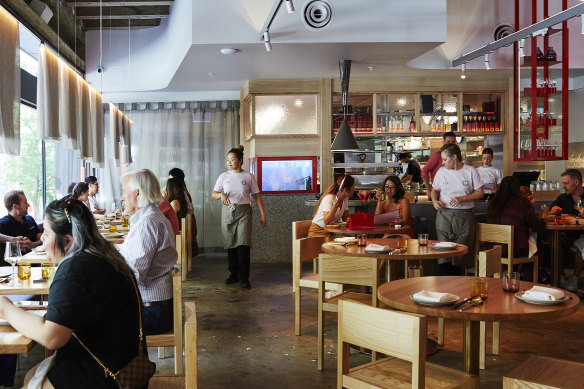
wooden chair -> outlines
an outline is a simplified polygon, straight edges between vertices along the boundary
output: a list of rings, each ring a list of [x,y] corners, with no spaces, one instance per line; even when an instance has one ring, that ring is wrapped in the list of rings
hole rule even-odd
[[[478,260],[475,264],[475,268],[479,277],[491,277],[496,276],[498,279],[502,271],[501,255],[502,251],[502,247],[498,245],[491,249],[479,252]],[[480,322],[480,346],[479,369],[485,369],[486,351],[486,326],[485,322]],[[499,322],[493,322],[492,325],[493,329],[492,340],[492,352],[495,356],[499,354]]]
[[[321,253],[319,257],[318,306],[318,370],[323,370],[324,356],[324,312],[337,312],[339,300],[351,300],[376,307],[378,306],[377,291],[379,281],[378,268],[378,259],[371,257],[356,257],[327,254]],[[329,298],[325,298],[325,290],[324,286],[327,281],[340,284],[367,286],[371,287],[372,292],[371,294],[346,291]],[[372,352],[372,360],[376,360],[376,353]]]
[[[156,335],[146,335],[146,343],[148,347],[159,347],[159,354],[159,358],[164,358],[164,350],[160,348],[174,346],[175,355],[175,373],[179,374],[183,373],[183,354],[182,356],[183,345],[182,322],[183,322],[182,309],[182,284],[181,271],[176,269],[172,277],[173,283],[173,329],[165,333]]]
[[[491,249],[479,252],[475,265],[476,272],[478,277],[488,277],[499,276],[502,272],[501,255],[502,249],[500,245],[497,245]],[[480,322],[480,350],[479,369],[485,369],[486,353],[486,327],[485,322]],[[499,322],[493,322],[492,351],[493,355],[498,355],[499,351]],[[438,344],[443,346],[444,342],[444,318],[438,318]]]
[[[185,370],[184,374],[166,375],[154,375],[151,379],[149,385],[149,389],[196,389],[198,380],[197,357],[197,332],[196,309],[194,301],[185,301],[185,309],[186,321],[184,327],[185,353]]]
[[[309,228],[311,224],[311,220],[300,221],[292,222],[292,267],[293,287],[295,311],[295,334],[301,336],[301,287],[318,289],[318,274],[316,266],[316,259],[322,251],[321,247],[324,242],[324,237],[307,237]],[[313,260],[313,274],[302,276],[302,263],[309,260]],[[327,290],[341,291],[341,286],[327,283],[325,286]]]
[[[183,242],[182,244],[183,254],[183,259],[182,280],[185,281],[187,274],[191,269],[192,263],[193,247],[192,232],[191,228],[193,219],[191,214],[187,214],[185,218],[180,219],[181,223],[181,234]]]
[[[176,235],[176,239],[175,243],[177,254],[177,260],[176,265],[179,269],[181,273],[181,280],[184,281],[186,277],[185,278],[185,273],[183,270],[184,265],[185,267],[184,261],[185,245],[185,241],[183,237],[183,233],[182,232],[178,235]]]
[[[339,304],[338,345],[339,351],[337,373],[337,388],[403,388],[408,387],[420,389],[425,388],[479,388],[479,377],[446,367],[426,362],[426,342],[427,318],[421,315],[382,309],[342,300]],[[349,369],[349,344],[361,346],[382,353],[388,357]]]
[[[517,264],[529,263],[533,263],[533,282],[537,282],[538,278],[538,256],[534,254],[531,258],[525,257],[514,258],[514,226],[510,225],[505,225],[481,223],[476,223],[476,241],[475,248],[477,256],[481,243],[486,243],[507,244],[507,257],[501,257],[501,263],[507,266],[507,270],[510,274],[513,270],[513,266]]]
[[[515,369],[503,377],[503,389],[527,388],[533,389],[580,388],[584,380],[584,364],[580,362],[571,361],[539,356],[531,355],[528,359]]]

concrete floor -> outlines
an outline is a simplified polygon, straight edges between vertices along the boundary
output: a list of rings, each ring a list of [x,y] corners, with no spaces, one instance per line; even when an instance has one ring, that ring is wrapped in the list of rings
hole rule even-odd
[[[223,285],[227,274],[225,254],[206,254],[196,258],[191,272],[184,283],[183,294],[185,300],[195,300],[197,307],[199,388],[336,388],[336,317],[331,313],[326,318],[325,371],[319,372],[316,367],[317,315],[316,292],[304,289],[302,301],[303,313],[303,336],[296,337],[293,330],[294,316],[293,295],[291,291],[291,264],[252,264],[252,290],[241,289],[238,285]],[[501,352],[499,356],[487,355],[487,369],[480,372],[481,388],[501,388],[503,375],[515,368],[531,353],[584,362],[584,338],[581,334],[584,327],[584,310],[580,310],[567,318],[550,321],[502,323],[501,328]],[[446,345],[435,354],[428,357],[429,361],[462,370],[462,326],[460,322],[446,321]],[[171,373],[173,368],[172,350],[167,350],[167,358],[158,361],[155,350],[151,349],[150,356],[158,364],[158,372]],[[21,357],[19,374],[25,372],[28,366],[41,360],[37,346],[28,357]],[[428,336],[436,340],[436,320],[430,318]],[[355,353],[352,363],[366,362],[369,356]]]

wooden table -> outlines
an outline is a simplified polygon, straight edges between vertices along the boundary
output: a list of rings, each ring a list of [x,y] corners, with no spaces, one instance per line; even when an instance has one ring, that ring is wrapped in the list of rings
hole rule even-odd
[[[347,227],[337,228],[330,228],[325,226],[325,231],[329,233],[337,234],[342,235],[355,235],[359,234],[376,235],[399,234],[406,233],[409,229],[409,225],[403,225],[403,227],[397,229],[384,224],[385,225],[375,225],[374,228],[368,229],[349,230]]]
[[[552,259],[551,264],[551,269],[552,285],[557,286],[559,285],[559,280],[560,266],[559,259],[561,255],[561,238],[560,236],[562,231],[584,231],[584,224],[564,224],[546,223],[546,230],[550,231],[552,232],[551,236],[550,247]]]
[[[33,340],[23,335],[16,331],[13,327],[9,326],[0,325],[0,354],[26,354],[31,350],[35,343]]]
[[[456,257],[468,253],[468,247],[459,243],[457,247],[450,250],[437,250],[432,248],[431,244],[438,241],[429,241],[428,246],[419,246],[417,239],[408,239],[407,252],[393,254],[383,253],[369,253],[365,251],[366,246],[359,246],[355,244],[349,246],[327,243],[323,243],[322,248],[323,252],[333,254],[361,257],[374,257],[386,261],[390,264],[387,268],[386,279],[389,281],[397,278],[397,269],[398,261],[405,260],[429,260],[441,258],[447,258]],[[368,243],[372,243],[380,245],[386,245],[394,249],[397,245],[397,240],[393,238],[368,239]]]
[[[41,267],[35,267],[31,269],[31,279],[27,280],[20,280],[16,275],[16,284],[12,286],[12,281],[5,283],[0,283],[0,295],[48,295],[50,283],[49,280],[43,280],[41,276]],[[14,273],[17,273],[16,268]]]
[[[391,307],[399,310],[431,316],[464,321],[463,342],[463,354],[465,371],[474,374],[479,374],[479,321],[486,321],[494,322],[543,320],[557,318],[569,315],[578,310],[580,301],[576,295],[563,291],[570,299],[560,305],[536,305],[525,303],[516,298],[513,293],[503,292],[500,279],[488,278],[488,298],[484,304],[470,308],[464,311],[456,310],[451,310],[449,306],[438,307],[421,305],[412,301],[410,296],[422,290],[452,293],[458,295],[461,299],[466,298],[470,295],[470,286],[472,277],[454,276],[434,276],[398,280],[381,285],[378,290],[378,297],[380,301]],[[529,289],[535,284],[528,282],[521,281],[520,290]]]

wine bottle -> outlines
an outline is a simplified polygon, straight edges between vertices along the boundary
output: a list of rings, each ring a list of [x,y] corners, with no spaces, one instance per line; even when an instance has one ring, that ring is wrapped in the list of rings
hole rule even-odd
[[[410,132],[416,132],[416,125],[414,115],[411,116],[410,125]]]

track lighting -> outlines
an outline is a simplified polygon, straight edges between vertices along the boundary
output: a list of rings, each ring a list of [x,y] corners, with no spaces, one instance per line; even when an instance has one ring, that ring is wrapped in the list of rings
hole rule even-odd
[[[294,6],[292,2],[292,0],[286,0],[287,13],[288,12],[290,14],[295,12]]]
[[[487,70],[491,70],[491,66],[489,62],[489,55],[488,53],[484,55],[484,59],[485,69]]]
[[[269,53],[272,49],[271,43],[270,42],[269,33],[270,32],[266,31],[264,33],[264,42],[267,53],[268,51]]]
[[[525,39],[521,39],[519,45],[519,55],[520,57],[524,57],[525,56],[524,47],[525,43]]]
[[[466,79],[466,64],[462,64],[461,67],[461,73],[460,78],[462,79]]]

